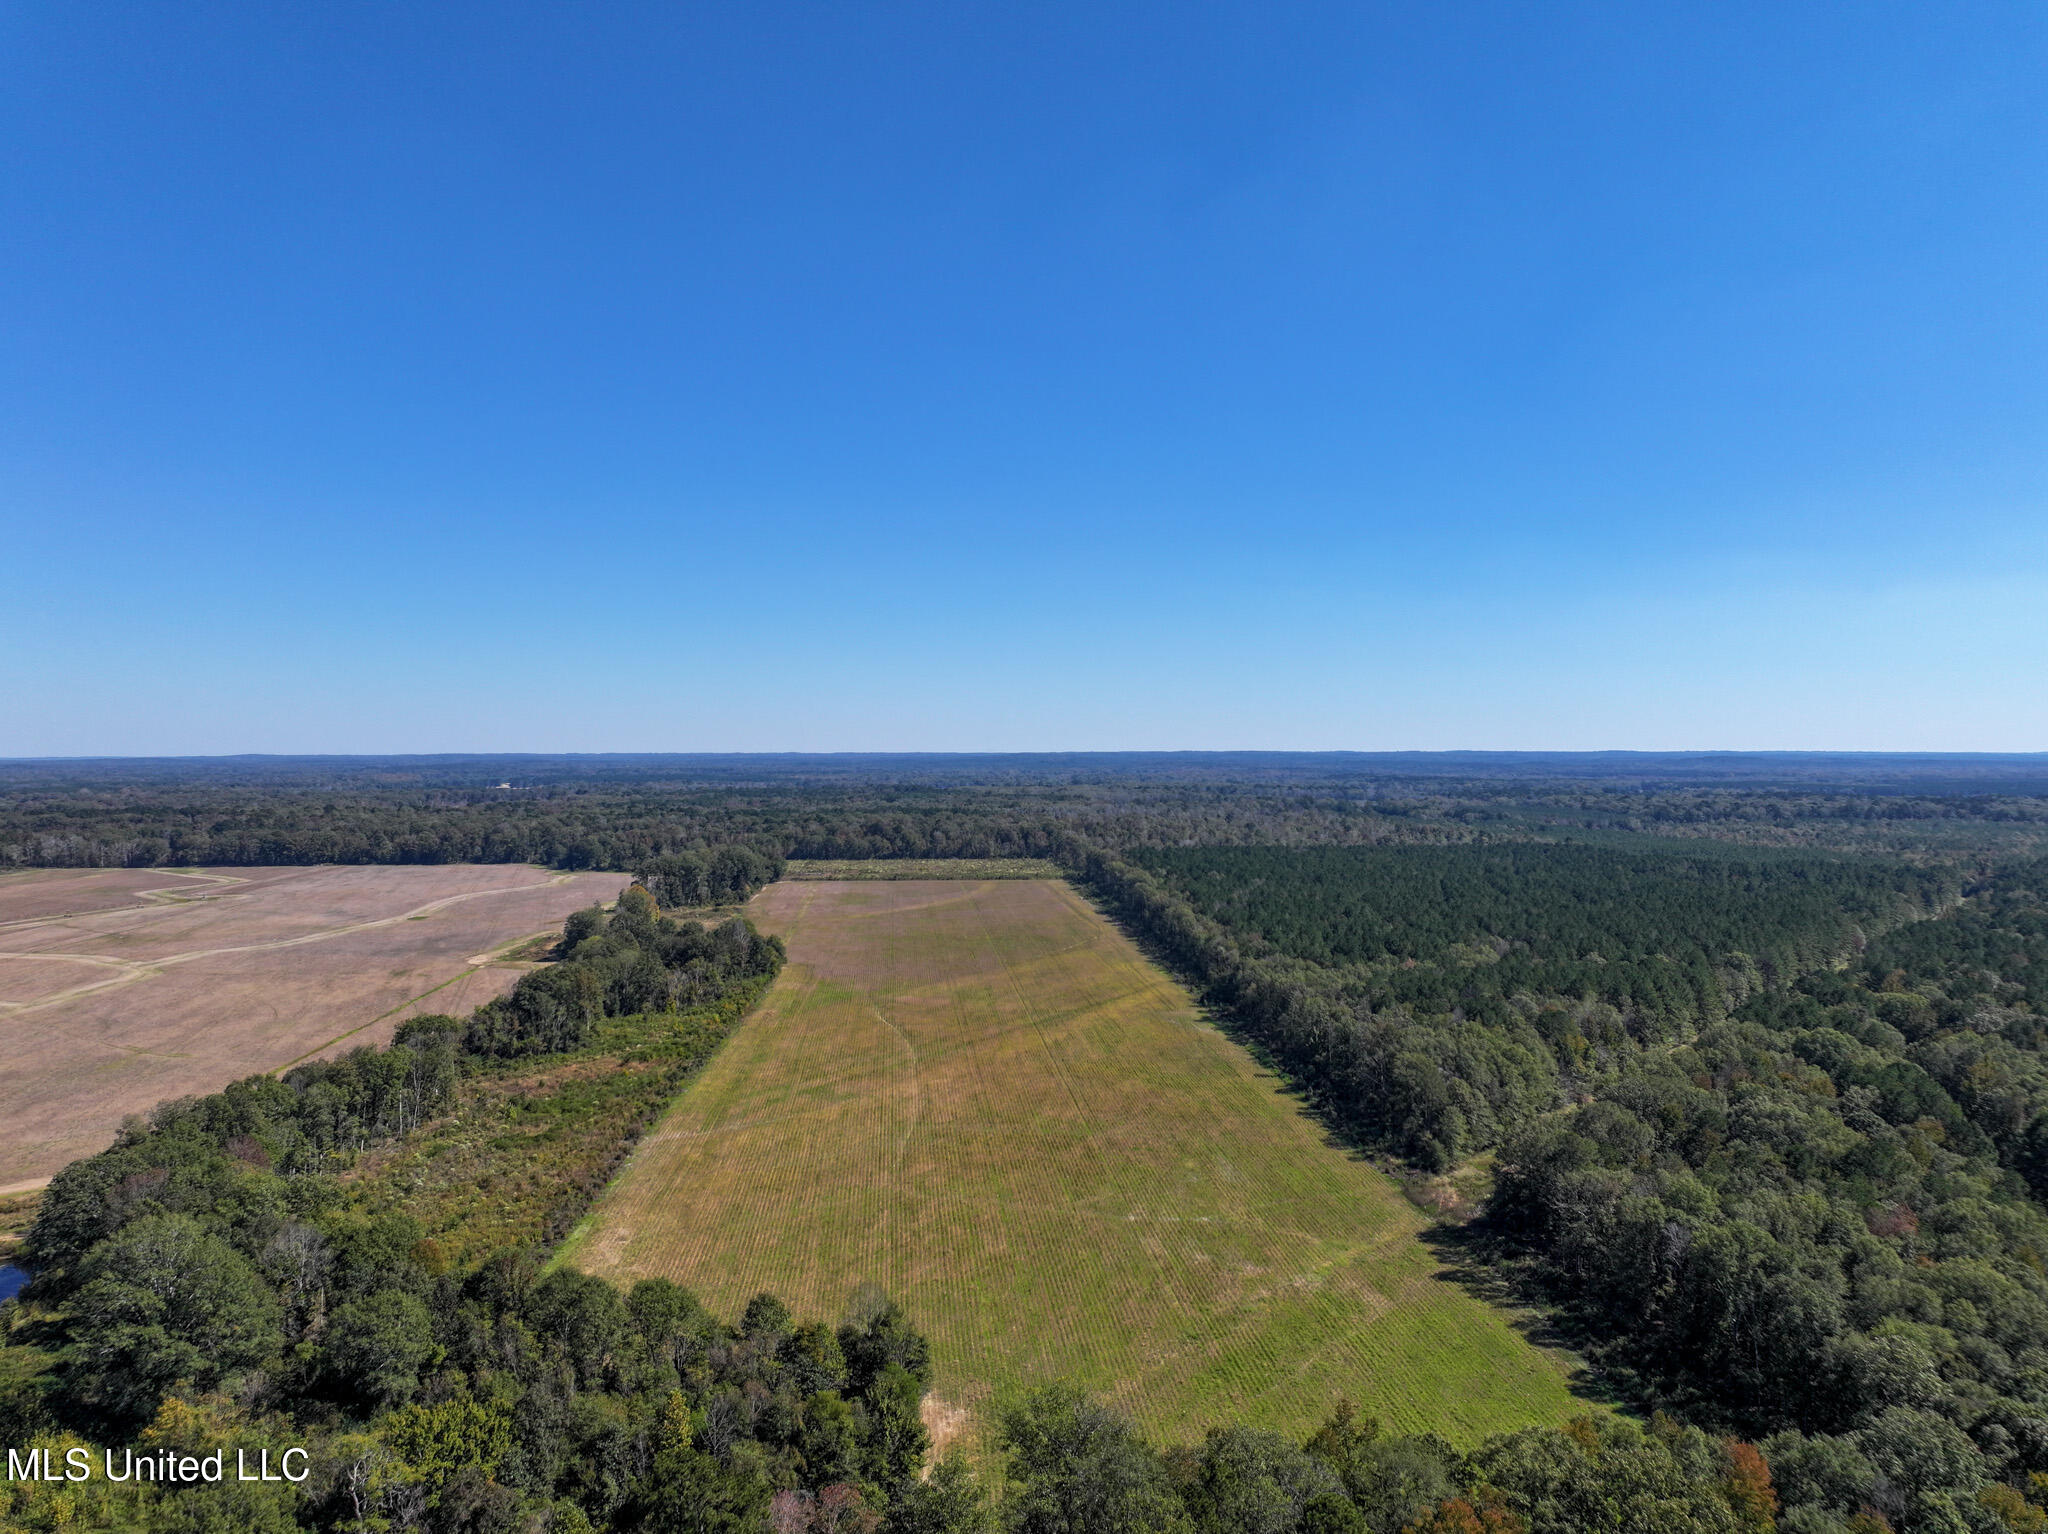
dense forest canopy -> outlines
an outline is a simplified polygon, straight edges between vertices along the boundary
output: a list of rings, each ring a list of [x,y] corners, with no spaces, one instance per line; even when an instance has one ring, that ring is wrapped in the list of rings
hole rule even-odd
[[[1742,956],[1768,976],[1798,973],[1860,947],[1864,935],[1936,906],[1954,890],[1955,876],[1891,862],[1735,853],[1715,846],[1594,846],[1506,843],[1400,848],[1190,848],[1137,850],[1130,860],[1169,878],[1201,911],[1287,955],[1326,965],[1359,964],[1386,971],[1389,994],[1406,1001],[1418,967],[1452,972],[1447,994],[1535,992],[1627,992],[1615,971],[1641,976],[1652,963],[1690,970]]]
[[[1496,1144],[1508,1130],[1573,1099],[1630,1056],[1683,1039],[1767,986],[1855,956],[1871,936],[1939,909],[1957,895],[1961,874],[1886,859],[1743,852],[1724,847],[1638,840],[1626,848],[1539,843],[1373,848],[1141,848],[1124,859],[1093,853],[1080,864],[1097,891],[1238,1018],[1350,1133],[1436,1166]]]
[[[1776,1437],[1764,1444],[1785,1491],[1838,1505],[1862,1496],[1909,1529],[1977,1526],[1943,1519],[1994,1484],[2048,1491],[2048,1215],[2048,1019],[2035,1009],[2048,945],[2048,864],[2019,865],[1945,917],[1888,934],[1842,971],[1820,971],[1759,997],[1678,1051],[1618,1071],[1577,1114],[1519,1130],[1503,1149],[1493,1213],[1506,1236],[1536,1256],[1538,1278],[1648,1396]]]
[[[274,789],[415,785],[428,788],[630,784],[671,788],[728,784],[831,785],[851,782],[932,785],[1053,782],[1371,783],[1401,788],[1424,783],[1459,785],[1595,782],[1658,788],[1723,786],[1942,795],[2037,795],[2048,792],[2048,753],[1337,751],[1139,751],[1007,753],[627,753],[0,759],[0,791],[32,786],[261,785]]]
[[[1152,845],[1351,845],[1640,832],[1725,838],[1757,844],[1981,851],[1987,845],[2048,848],[2048,768],[2036,757],[1636,756],[1625,753],[1560,756],[1471,753],[1377,757],[1339,753],[1140,753],[988,757],[580,757],[236,758],[148,761],[0,762],[0,868],[482,861],[635,870],[648,860],[743,844],[764,856],[816,858],[1054,856],[1082,844],[1115,849]]]
[[[1555,1304],[1622,1395],[1706,1426],[1759,1438],[1787,1529],[1997,1530],[2048,1527],[2048,1016],[2048,859],[1932,865],[1729,849],[1550,844],[1345,849],[1174,848],[1090,858],[1088,882],[1296,1077],[1337,1126],[1439,1166],[1480,1145],[1499,1146],[1489,1219],[1474,1232]],[[1690,965],[1713,978],[1686,1007],[1641,984],[1643,974]],[[1734,957],[1746,942],[1763,950],[1754,974]]]

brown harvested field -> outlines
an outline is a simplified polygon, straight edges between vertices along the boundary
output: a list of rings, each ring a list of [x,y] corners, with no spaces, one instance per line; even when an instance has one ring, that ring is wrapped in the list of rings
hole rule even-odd
[[[197,870],[38,870],[0,875],[0,1190],[43,1179],[69,1161],[104,1147],[124,1116],[168,1098],[215,1090],[233,1079],[334,1050],[384,1041],[403,1017],[428,1010],[461,1013],[507,990],[527,966],[493,960],[502,950],[558,926],[570,910],[617,895],[624,876],[613,873],[554,874],[524,864]]]
[[[659,1275],[687,1284],[720,1316],[736,1316],[755,1291],[775,1290],[801,1314],[836,1318],[856,1283],[878,1281],[934,1343],[936,1400],[973,1441],[1007,1391],[1064,1376],[1104,1393],[1160,1438],[1185,1441],[1231,1418],[1305,1437],[1344,1395],[1403,1431],[1436,1430],[1458,1443],[1582,1411],[1568,1359],[1531,1345],[1511,1317],[1456,1284],[1420,1236],[1428,1221],[1389,1177],[1329,1142],[1269,1073],[1201,1016],[1189,997],[1063,882],[1061,881],[782,882],[757,895],[748,914],[789,943],[790,960],[763,1003],[684,1093],[559,1255],[618,1282]]]
[[[229,878],[226,874],[189,871],[173,874],[160,869],[54,869],[0,874],[0,926],[57,913],[76,914],[118,907],[132,907],[139,902],[183,900],[206,892],[208,883]],[[304,871],[250,869],[240,871],[254,882],[268,873]]]

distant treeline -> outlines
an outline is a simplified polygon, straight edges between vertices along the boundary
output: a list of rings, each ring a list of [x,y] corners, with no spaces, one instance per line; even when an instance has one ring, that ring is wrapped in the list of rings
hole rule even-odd
[[[606,788],[621,785],[793,787],[864,785],[991,786],[1030,784],[1259,784],[1298,788],[1384,789],[1393,793],[1514,791],[1575,783],[1633,793],[1681,790],[1852,793],[1891,797],[1938,795],[2014,796],[2048,794],[2048,753],[1335,751],[1250,750],[975,753],[456,753],[397,755],[33,758],[0,759],[0,793],[53,786],[122,790],[191,785],[342,789],[403,784],[438,790],[497,785]]]
[[[651,869],[667,860],[749,851],[771,864],[786,856],[857,858],[909,856],[972,857],[1043,855],[1058,835],[1043,816],[1021,816],[1005,805],[960,804],[955,793],[912,795],[913,805],[847,802],[845,795],[822,789],[816,797],[705,792],[655,796],[636,789],[424,797],[398,792],[309,797],[234,790],[199,791],[167,801],[88,803],[66,797],[0,804],[0,867],[110,867],[362,864],[533,863],[567,869]]]
[[[1782,845],[2038,849],[2048,844],[2048,800],[2021,797],[1892,795],[1816,787],[1722,788],[1653,779],[1541,780],[1522,762],[1513,781],[1366,774],[1335,761],[1319,766],[1250,754],[1189,765],[1162,758],[1077,759],[1069,772],[1042,758],[1032,770],[881,758],[803,768],[734,759],[705,760],[690,777],[665,760],[309,761],[273,763],[0,763],[0,868],[488,862],[529,862],[569,869],[641,870],[657,859],[743,846],[768,859],[1071,857],[1082,847],[1384,845],[1659,832]]]

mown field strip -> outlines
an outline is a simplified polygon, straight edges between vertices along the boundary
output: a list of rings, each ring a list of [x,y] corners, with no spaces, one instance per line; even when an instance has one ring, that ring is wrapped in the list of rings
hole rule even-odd
[[[751,915],[790,942],[791,962],[763,1005],[677,1103],[566,1248],[565,1258],[615,1279],[673,1277],[727,1316],[767,1288],[804,1313],[836,1316],[861,1281],[882,1283],[934,1340],[940,1398],[974,1409],[1028,1384],[1067,1377],[1108,1395],[1160,1438],[1186,1438],[1229,1418],[1304,1434],[1345,1394],[1403,1430],[1433,1429],[1459,1443],[1584,1409],[1569,1387],[1567,1360],[1528,1344],[1509,1318],[1450,1282],[1418,1236],[1425,1222],[1387,1178],[1335,1147],[1245,1053],[1201,1019],[1186,994],[1059,881],[860,881],[779,883],[755,899]]]

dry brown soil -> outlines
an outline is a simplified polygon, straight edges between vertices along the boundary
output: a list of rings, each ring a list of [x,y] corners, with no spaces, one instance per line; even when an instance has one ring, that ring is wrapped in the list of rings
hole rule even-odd
[[[460,1014],[508,989],[527,966],[497,960],[500,952],[559,924],[571,910],[618,894],[619,873],[555,874],[523,864],[198,870],[38,870],[0,875],[0,1191],[36,1183],[73,1159],[105,1147],[125,1115],[302,1059],[385,1039],[404,1016],[430,1011]]]

